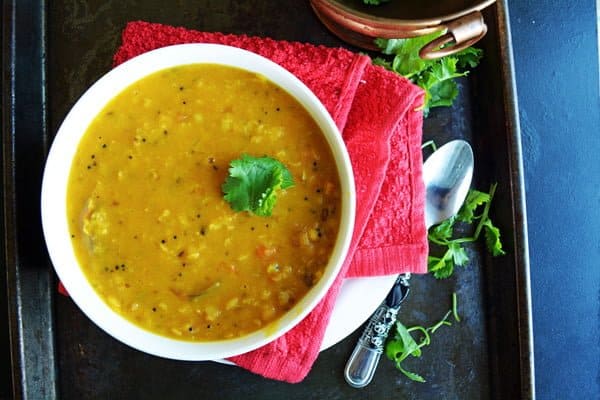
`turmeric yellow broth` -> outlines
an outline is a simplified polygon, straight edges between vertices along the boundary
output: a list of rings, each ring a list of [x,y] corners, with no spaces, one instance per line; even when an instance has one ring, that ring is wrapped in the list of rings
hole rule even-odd
[[[67,200],[67,208],[73,245],[81,267],[96,291],[112,309],[141,327],[164,336],[193,341],[207,341],[238,337],[255,331],[279,318],[305,295],[320,278],[332,252],[340,222],[340,184],[333,156],[320,129],[303,107],[286,92],[263,77],[240,69],[212,64],[191,64],[157,72],[131,85],[110,102],[91,124],[80,143],[70,173]],[[262,217],[246,212],[235,212],[224,199],[221,186],[227,177],[229,163],[243,154],[272,157],[284,164],[292,174],[295,186],[279,192],[272,216]]]

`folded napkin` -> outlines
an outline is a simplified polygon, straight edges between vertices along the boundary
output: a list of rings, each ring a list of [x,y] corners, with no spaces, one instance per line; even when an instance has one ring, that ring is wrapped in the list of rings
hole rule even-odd
[[[422,113],[418,110],[424,100],[422,91],[405,79],[380,67],[373,66],[368,57],[340,48],[333,48],[240,35],[202,32],[139,21],[127,24],[122,36],[122,44],[114,56],[115,65],[150,50],[169,45],[195,42],[223,44],[242,48],[257,53],[279,64],[294,74],[313,91],[329,111],[343,135],[354,171],[357,196],[357,210],[355,228],[349,253],[338,276],[328,294],[309,315],[287,334],[267,345],[251,352],[231,358],[237,365],[268,378],[298,383],[306,376],[317,357],[333,306],[344,278],[351,277],[397,274],[403,272],[426,273],[427,240],[424,219],[424,186],[422,182]]]

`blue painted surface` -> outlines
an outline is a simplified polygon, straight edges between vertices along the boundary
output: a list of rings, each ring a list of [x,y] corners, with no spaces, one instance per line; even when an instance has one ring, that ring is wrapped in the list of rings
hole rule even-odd
[[[509,4],[523,145],[530,252],[537,398],[542,399],[600,399],[600,111],[597,1],[590,0],[508,0]]]

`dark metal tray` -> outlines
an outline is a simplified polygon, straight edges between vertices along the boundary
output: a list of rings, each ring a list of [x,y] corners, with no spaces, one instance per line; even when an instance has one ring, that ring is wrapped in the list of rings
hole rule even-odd
[[[280,2],[253,0],[204,0],[169,2],[153,1],[2,1],[2,78],[3,180],[2,213],[3,251],[7,281],[0,296],[1,316],[10,322],[2,327],[2,376],[0,398],[65,399],[200,398],[319,399],[328,398],[501,399],[534,398],[533,365],[527,241],[520,139],[506,1],[501,1],[484,12],[490,31],[479,45],[486,53],[481,65],[467,78],[462,80],[460,98],[451,109],[434,109],[425,122],[425,139],[435,139],[438,144],[454,138],[466,138],[475,148],[476,168],[474,187],[486,190],[491,182],[499,182],[492,215],[502,232],[507,255],[491,259],[480,245],[470,246],[471,266],[457,271],[452,278],[440,282],[427,275],[412,279],[413,290],[399,317],[404,323],[430,324],[446,313],[451,292],[458,292],[462,321],[437,333],[421,358],[406,363],[429,381],[424,384],[408,381],[387,359],[382,361],[372,384],[362,390],[352,389],[345,382],[341,373],[359,332],[321,354],[308,377],[302,383],[294,385],[266,380],[239,368],[210,362],[180,362],[147,355],[117,342],[91,323],[69,299],[56,294],[56,279],[44,246],[39,213],[39,192],[46,153],[60,122],[83,91],[111,67],[112,57],[120,42],[120,33],[128,21],[140,19],[209,31],[250,34],[334,46],[345,46],[322,26],[306,1]]]

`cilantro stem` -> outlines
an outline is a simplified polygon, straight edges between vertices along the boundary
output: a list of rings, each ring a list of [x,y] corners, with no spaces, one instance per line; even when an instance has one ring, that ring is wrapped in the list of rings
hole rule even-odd
[[[442,244],[446,245],[450,243],[467,243],[476,241],[478,239],[478,235],[472,235],[474,236],[459,238],[448,240],[444,240]]]
[[[422,339],[418,346],[420,348],[426,345],[430,345],[431,339],[427,329],[422,327],[423,326],[413,326],[415,327],[407,328],[407,332],[420,331],[423,335],[423,341]]]
[[[431,327],[427,329],[432,333],[432,334],[439,329],[439,328],[444,325],[449,326],[453,325],[451,323],[447,321],[448,317],[452,314],[452,310],[449,310],[445,315],[442,320],[441,320]]]
[[[455,321],[460,322],[461,320],[458,313],[457,308],[457,296],[456,292],[453,292],[452,295],[452,311]]]
[[[484,209],[473,236],[474,240],[477,240],[485,223],[488,219],[488,216],[492,200],[496,189],[497,183],[493,183],[490,187],[489,196],[489,201],[485,203]]]
[[[451,240],[445,239],[439,239],[431,235],[427,238],[432,242],[439,245],[444,246],[448,245],[450,243],[459,243],[472,241],[475,240],[471,237],[454,239],[449,239]]]
[[[421,147],[422,150],[426,149],[427,147],[431,147],[433,152],[435,152],[437,149],[437,147],[433,139],[428,141],[424,142]]]

